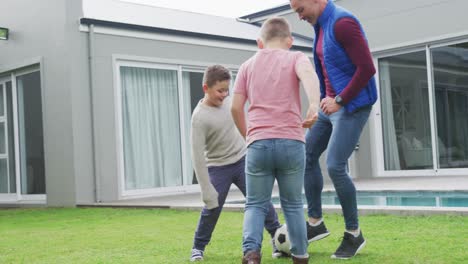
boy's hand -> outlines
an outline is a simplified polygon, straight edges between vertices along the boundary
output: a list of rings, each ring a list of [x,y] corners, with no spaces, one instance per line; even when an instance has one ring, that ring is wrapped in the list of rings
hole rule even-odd
[[[202,190],[202,199],[208,209],[213,209],[218,207],[219,206],[218,201],[218,193],[212,184],[208,184],[210,185],[204,190]]]
[[[309,107],[308,112],[307,110],[307,115],[303,122],[302,123],[302,127],[304,128],[308,128],[312,127],[314,123],[318,120],[318,114],[315,108]]]

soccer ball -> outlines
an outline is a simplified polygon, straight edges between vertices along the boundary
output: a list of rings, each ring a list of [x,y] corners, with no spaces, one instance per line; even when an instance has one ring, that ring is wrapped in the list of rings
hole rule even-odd
[[[289,255],[290,253],[290,243],[289,236],[286,224],[283,224],[281,227],[276,230],[274,237],[274,241],[276,248],[280,251],[285,253]]]

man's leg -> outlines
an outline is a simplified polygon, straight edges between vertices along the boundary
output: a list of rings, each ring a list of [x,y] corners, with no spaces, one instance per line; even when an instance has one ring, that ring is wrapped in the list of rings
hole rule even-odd
[[[353,152],[358,141],[363,128],[368,119],[371,108],[362,109],[354,113],[349,113],[343,108],[330,116],[333,128],[328,147],[327,166],[329,174],[332,180],[342,207],[346,228],[348,230],[357,230],[359,226],[358,221],[356,194],[355,186],[350,176],[347,171],[347,166],[348,160]]]
[[[349,158],[354,150],[364,126],[370,114],[371,106],[352,113],[348,113],[343,109],[331,115],[330,119],[333,125],[333,131],[329,142],[327,162],[328,171],[333,183],[342,207],[346,229],[342,242],[336,251],[331,258],[349,259],[355,255],[365,246],[366,242],[359,227],[356,197],[356,190],[351,178],[347,171],[347,163]]]
[[[319,159],[321,155],[327,147],[332,130],[332,126],[327,116],[321,111],[319,111],[319,116],[317,122],[306,132],[306,164],[304,178],[304,187],[308,208],[308,218],[318,219],[322,218],[322,212],[321,195],[323,187],[323,177],[319,163]]]

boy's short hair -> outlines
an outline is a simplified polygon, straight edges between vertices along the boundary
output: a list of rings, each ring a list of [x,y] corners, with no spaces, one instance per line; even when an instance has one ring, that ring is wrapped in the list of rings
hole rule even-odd
[[[288,21],[285,18],[281,17],[274,17],[267,19],[263,24],[261,28],[260,36],[263,41],[267,42],[274,39],[284,39],[291,36],[290,25]]]
[[[219,81],[223,81],[232,79],[231,78],[230,71],[225,67],[221,65],[213,65],[208,67],[205,71],[203,79],[203,84],[205,84],[209,87],[210,87],[214,85]]]

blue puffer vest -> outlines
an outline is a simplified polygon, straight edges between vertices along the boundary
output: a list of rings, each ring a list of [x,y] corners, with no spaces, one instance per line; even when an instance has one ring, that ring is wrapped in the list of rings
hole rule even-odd
[[[334,30],[334,26],[337,20],[344,17],[350,17],[358,22],[365,38],[365,34],[357,18],[346,10],[333,4],[333,2],[329,0],[325,9],[319,18],[317,24],[313,27],[317,36],[322,26],[323,32],[323,45],[324,63],[329,79],[336,94],[340,94],[342,91],[351,80],[356,70],[350,59],[344,50],[335,38]],[[375,79],[373,76],[363,90],[344,107],[349,112],[353,112],[362,107],[374,104],[377,99],[377,95]],[[314,63],[320,82],[321,98],[325,98],[325,85],[323,75],[322,66],[316,54],[317,37],[314,39]]]

